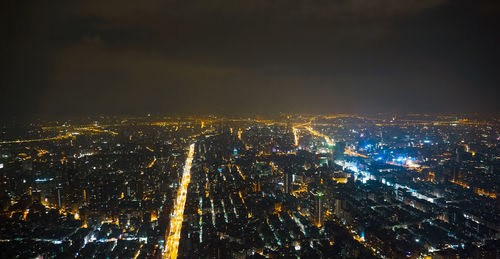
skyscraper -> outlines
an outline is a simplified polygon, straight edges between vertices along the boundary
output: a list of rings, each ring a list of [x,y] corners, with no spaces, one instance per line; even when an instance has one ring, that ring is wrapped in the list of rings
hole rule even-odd
[[[290,194],[293,190],[293,186],[292,188],[293,182],[293,178],[291,172],[290,172],[287,170],[285,170],[283,178],[284,188],[284,193]]]
[[[315,201],[315,218],[316,224],[317,226],[321,226],[323,222],[322,211],[322,199],[323,193],[320,192],[316,194]]]
[[[344,157],[344,153],[346,145],[346,143],[344,142],[336,142],[334,149],[334,155],[336,159],[343,159]]]
[[[58,204],[58,208],[61,208],[62,203],[61,200],[61,192],[62,186],[59,184],[56,189],[57,189]]]

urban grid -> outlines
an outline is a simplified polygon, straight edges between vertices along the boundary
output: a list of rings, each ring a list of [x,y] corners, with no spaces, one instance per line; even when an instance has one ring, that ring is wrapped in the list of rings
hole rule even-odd
[[[498,257],[500,212],[498,204],[500,157],[500,122],[471,120],[455,116],[412,115],[364,117],[352,115],[319,116],[284,115],[274,119],[235,119],[211,116],[200,118],[141,117],[135,118],[101,117],[94,121],[41,122],[25,125],[25,137],[1,142],[1,170],[0,199],[2,210],[0,225],[0,257],[109,258],[323,258],[333,257],[381,258],[468,257],[493,258]],[[3,127],[1,139],[7,139],[10,127]]]

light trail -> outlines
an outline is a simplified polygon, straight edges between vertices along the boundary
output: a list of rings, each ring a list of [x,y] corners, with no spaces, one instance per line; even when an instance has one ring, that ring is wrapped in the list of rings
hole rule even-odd
[[[153,161],[149,164],[148,164],[147,168],[151,168],[155,163],[157,159],[156,159],[155,155]]]
[[[311,127],[310,126],[305,128],[312,134],[316,136],[323,137],[328,144],[329,145],[333,146],[334,145],[334,141],[328,136],[321,133],[315,130]]]
[[[61,135],[54,137],[40,138],[36,139],[16,140],[0,141],[0,144],[11,144],[30,143],[34,142],[53,141],[60,140],[73,137],[76,135],[81,134],[80,131],[88,131],[96,133],[108,133],[114,135],[118,135],[118,133],[110,130],[106,130],[98,129],[90,127],[81,127],[79,128],[74,128],[74,132],[69,132],[63,135]]]
[[[68,133],[65,135],[63,135],[55,137],[44,138],[36,139],[20,140],[4,141],[0,142],[0,144],[7,144],[24,143],[39,142],[46,141],[61,140],[67,138],[73,137],[73,133]]]
[[[85,131],[89,131],[97,133],[108,133],[114,135],[118,135],[118,133],[110,130],[103,129],[99,129],[91,127],[84,127],[80,128],[74,128],[77,130]]]
[[[242,138],[242,132],[241,128],[239,129],[238,130],[238,138],[241,142]]]
[[[368,156],[358,153],[350,149],[346,148],[344,152],[344,154],[351,156],[355,156],[364,158],[368,158]]]
[[[333,140],[328,136],[317,131],[312,128],[311,124],[313,119],[311,119],[311,121],[304,123],[296,125],[292,127],[294,135],[295,146],[298,146],[299,139],[298,132],[297,128],[301,128],[302,127],[306,129],[313,135],[318,136],[324,138],[327,143],[331,146],[335,145]]]
[[[236,166],[237,170],[239,174],[242,178],[244,181],[245,179],[245,174],[244,176],[240,169],[240,168],[237,164]]]
[[[190,145],[189,152],[184,166],[181,184],[177,193],[177,197],[174,205],[174,209],[171,215],[169,232],[166,238],[164,253],[162,257],[165,258],[173,259],[177,258],[178,254],[178,249],[181,229],[183,220],[183,216],[187,194],[187,188],[189,184],[191,175],[190,172],[192,164],[194,153],[195,144],[194,143]]]
[[[295,146],[298,146],[299,142],[299,140],[298,131],[296,127],[292,127],[293,130]]]

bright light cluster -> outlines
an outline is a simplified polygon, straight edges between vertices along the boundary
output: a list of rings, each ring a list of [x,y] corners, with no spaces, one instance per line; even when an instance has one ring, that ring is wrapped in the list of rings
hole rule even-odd
[[[164,251],[163,258],[168,258],[173,259],[177,258],[178,254],[178,250],[180,235],[183,219],[185,205],[187,194],[187,188],[189,184],[190,180],[190,172],[192,164],[194,153],[195,144],[193,142],[190,147],[187,159],[183,170],[183,174],[181,182],[179,189],[177,193],[177,198],[175,202],[174,209],[171,215],[170,226]]]

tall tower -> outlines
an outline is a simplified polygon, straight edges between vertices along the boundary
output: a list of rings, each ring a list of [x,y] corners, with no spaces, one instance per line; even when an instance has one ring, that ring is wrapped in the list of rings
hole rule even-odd
[[[320,193],[317,193],[315,201],[315,218],[316,224],[318,227],[322,226],[323,221],[322,212],[322,199],[323,193],[319,192]]]
[[[334,150],[334,154],[337,160],[338,159],[342,159],[344,158],[344,154],[346,146],[346,143],[344,142],[336,142],[335,145]]]
[[[60,184],[55,188],[57,189],[58,203],[58,208],[60,209],[62,207],[61,194],[62,187]]]
[[[283,179],[284,185],[284,193],[290,194],[292,191],[293,180],[291,174],[287,169],[284,173]]]

